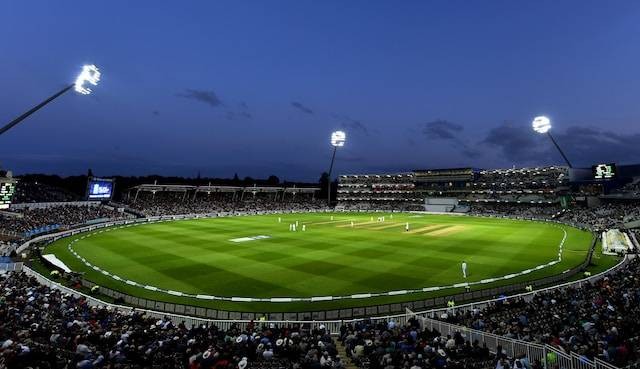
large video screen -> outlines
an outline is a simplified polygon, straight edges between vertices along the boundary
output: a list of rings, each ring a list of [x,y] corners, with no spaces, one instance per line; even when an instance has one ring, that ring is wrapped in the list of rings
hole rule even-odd
[[[87,194],[87,198],[90,200],[107,200],[112,198],[113,194],[113,180],[108,179],[93,178],[89,180]]]
[[[12,201],[13,196],[15,192],[15,182],[11,181],[12,182],[6,181],[6,182],[0,177],[0,209],[8,209]]]
[[[617,173],[617,169],[615,164],[612,163],[608,164],[600,164],[592,166],[593,178],[599,180],[612,179],[616,177]]]

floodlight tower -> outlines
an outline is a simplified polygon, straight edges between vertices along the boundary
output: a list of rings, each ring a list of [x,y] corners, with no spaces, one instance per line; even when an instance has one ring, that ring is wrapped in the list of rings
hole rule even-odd
[[[96,86],[100,80],[101,73],[95,65],[84,65],[81,72],[74,83],[67,86],[42,102],[10,122],[4,126],[0,128],[0,135],[1,135],[52,101],[73,88],[80,94],[87,95],[92,92],[91,88],[86,84]]]
[[[551,127],[551,123],[549,118],[545,116],[539,116],[535,117],[532,123],[532,127],[535,132],[542,134],[546,133],[560,153],[564,159],[567,164],[569,168],[573,168],[569,160],[553,137],[550,132]]]
[[[327,198],[328,206],[332,205],[331,204],[331,175],[334,164],[336,153],[338,147],[343,147],[346,141],[346,135],[344,131],[332,131],[330,142],[333,147],[333,153],[329,170],[328,175],[328,183],[327,192],[328,190]]]

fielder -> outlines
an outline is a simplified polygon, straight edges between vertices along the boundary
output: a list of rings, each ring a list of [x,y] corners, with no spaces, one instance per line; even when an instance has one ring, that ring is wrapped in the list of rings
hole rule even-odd
[[[409,229],[409,223],[407,222],[405,226],[405,231],[407,231],[408,233]]]
[[[462,273],[464,278],[466,279],[467,277],[467,265],[466,261],[463,261],[461,266],[462,268]]]

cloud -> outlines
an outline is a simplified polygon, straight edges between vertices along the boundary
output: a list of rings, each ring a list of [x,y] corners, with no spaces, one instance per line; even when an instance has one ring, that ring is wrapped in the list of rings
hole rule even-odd
[[[529,127],[525,125],[517,125],[512,122],[503,122],[498,126],[491,129],[485,138],[481,143],[495,148],[499,150],[506,160],[525,163],[538,161],[542,158],[549,156],[544,149],[548,149],[541,140],[542,136],[533,133]]]
[[[441,120],[439,119],[434,121],[426,123],[424,125],[422,132],[427,138],[432,139],[451,140],[455,140],[459,139],[459,135],[463,132],[464,128],[462,125],[452,122],[445,120]]]
[[[554,137],[573,165],[580,167],[587,167],[600,162],[632,163],[640,161],[640,133],[628,134],[621,134],[587,126],[570,126],[563,132],[554,132]],[[489,131],[486,137],[481,143],[497,148],[506,160],[523,164],[558,163],[564,164],[563,159],[551,142],[545,135],[535,134],[528,125],[509,123],[505,122]]]
[[[339,121],[342,128],[351,133],[360,133],[364,135],[369,135],[370,131],[368,127],[363,123],[359,120],[352,119],[349,116],[336,114],[332,112],[331,117]]]
[[[217,96],[214,91],[198,90],[191,89],[187,89],[182,93],[178,93],[177,96],[201,102],[209,105],[213,107],[217,107],[223,105],[222,101]]]
[[[305,106],[299,102],[295,102],[295,101],[290,103],[295,108],[307,114],[314,114],[313,110]]]
[[[589,166],[601,162],[635,163],[640,161],[640,133],[622,134],[590,127],[578,126],[572,126],[567,128],[565,132],[553,136],[563,149],[572,163],[581,166]]]
[[[247,110],[249,110],[248,105],[244,102],[240,102],[238,105],[238,110],[237,111],[229,110],[226,112],[226,118],[229,120],[233,120],[236,118],[252,119],[253,115]]]
[[[464,128],[461,124],[441,119],[437,119],[437,120],[425,123],[421,127],[421,132],[428,140],[441,140],[449,142],[452,146],[466,157],[471,158],[478,158],[482,153],[469,145],[463,136]]]

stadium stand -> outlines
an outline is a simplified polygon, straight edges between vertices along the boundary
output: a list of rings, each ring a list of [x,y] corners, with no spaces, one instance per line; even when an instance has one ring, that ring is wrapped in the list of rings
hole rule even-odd
[[[406,368],[481,368],[496,367],[497,362],[504,362],[507,358],[502,355],[491,354],[486,346],[481,346],[477,341],[471,342],[464,339],[460,333],[453,336],[442,336],[439,332],[426,329],[422,326],[420,319],[412,318],[404,325],[400,325],[393,320],[375,323],[366,320],[343,325],[340,330],[340,339],[345,346],[349,358],[361,368],[377,369]],[[538,362],[534,367],[539,368]]]
[[[239,368],[275,369],[286,368],[343,369],[354,365],[366,369],[491,368],[543,368],[545,364],[525,356],[509,357],[500,348],[492,352],[477,341],[469,341],[460,333],[448,336],[424,327],[419,317],[402,324],[392,320],[382,322],[368,319],[342,324],[336,343],[328,330],[304,325],[282,325],[254,322],[245,327],[234,324],[224,328],[215,324],[188,326],[181,322],[149,316],[142,312],[127,312],[92,306],[85,300],[39,284],[37,280],[20,272],[0,272],[0,367],[81,368]],[[559,199],[567,190],[566,167],[474,171],[467,168],[386,175],[341,175],[338,193],[339,205],[348,210],[423,210],[425,197],[455,198],[469,204],[473,215],[555,219],[596,230],[622,228],[630,221],[640,219],[640,208],[635,201],[604,201],[596,207],[574,206],[567,210],[561,206]],[[451,309],[439,318],[444,321],[511,338],[548,345],[592,359],[596,358],[620,367],[639,364],[640,334],[640,261],[637,257],[622,268],[591,284],[537,293],[531,298],[503,299],[484,308],[463,311]],[[272,187],[194,186],[143,185],[135,187],[123,201],[129,207],[147,216],[269,210],[303,211],[327,209],[325,203],[315,198],[316,189]],[[0,232],[19,234],[21,239],[30,231],[53,225],[69,228],[99,219],[118,219],[132,216],[109,205],[95,204],[91,206],[68,203],[54,206],[17,208],[12,214],[0,214]],[[53,188],[23,184],[21,199],[26,202],[49,200],[77,199]],[[1,239],[0,256],[9,255],[17,244],[14,240]],[[638,230],[627,230],[637,247]],[[635,192],[635,183],[623,187],[625,192]],[[30,191],[43,192],[36,196]]]
[[[0,214],[0,233],[7,235],[14,235],[17,239],[51,231],[60,228],[64,229],[79,225],[85,224],[90,221],[107,219],[109,220],[126,218],[130,216],[115,209],[97,204],[80,203],[72,205],[63,205],[57,204],[44,207],[26,207],[15,212],[10,216],[6,214]]]
[[[448,313],[442,318],[448,322],[462,324],[471,328],[531,342],[544,343],[559,347],[568,352],[576,352],[591,359],[596,358],[612,363],[621,368],[638,360],[637,352],[640,347],[640,323],[637,318],[640,311],[640,259],[635,258],[622,269],[593,284],[586,284],[579,288],[570,288],[537,294],[529,301],[522,299],[506,299],[481,310]]]
[[[188,327],[182,322],[147,317],[144,313],[125,313],[114,310],[89,306],[86,301],[40,285],[32,278],[22,273],[11,272],[0,276],[0,289],[4,291],[0,301],[0,362],[10,368],[172,368],[238,368],[273,369],[298,367],[343,369],[343,365],[337,353],[333,339],[325,329],[312,329],[300,325],[282,326],[254,323],[241,330],[236,324],[225,330],[214,325]]]
[[[406,210],[412,204],[422,201],[415,191],[414,175],[411,173],[398,173],[400,174],[380,175],[343,175],[339,177],[339,181],[337,193],[339,203],[346,210],[366,210],[370,209],[391,210]]]
[[[483,171],[475,171],[469,168],[455,169],[422,170],[409,173],[386,175],[343,175],[339,177],[338,202],[346,209],[358,210],[371,209],[398,210],[424,210],[424,199],[436,197],[455,198],[466,205],[481,202],[491,203],[554,204],[559,202],[559,196],[568,192],[568,169],[564,167],[544,167]]]
[[[34,203],[57,202],[68,202],[81,200],[80,196],[62,188],[40,183],[36,181],[20,180],[17,185],[13,201],[16,203]]]
[[[130,189],[130,195],[123,201],[127,206],[148,216],[219,213],[236,211],[243,212],[268,211],[278,210],[299,211],[319,210],[327,208],[326,202],[315,198],[315,193],[320,189],[316,188],[251,187],[213,186],[145,185]]]

